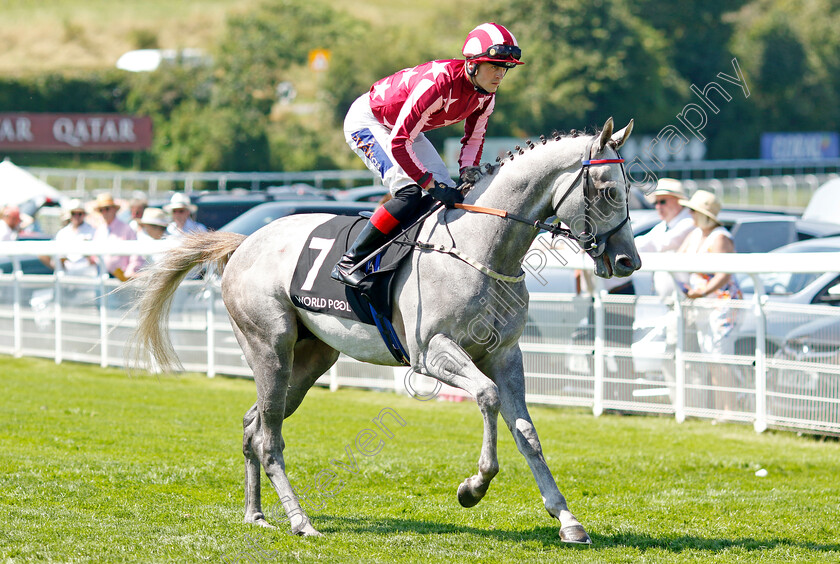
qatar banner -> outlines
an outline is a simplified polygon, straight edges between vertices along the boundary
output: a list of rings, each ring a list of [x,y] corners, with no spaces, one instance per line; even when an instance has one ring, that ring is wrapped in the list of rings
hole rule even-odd
[[[0,113],[0,150],[11,152],[128,152],[150,149],[152,142],[152,118],[112,114]]]

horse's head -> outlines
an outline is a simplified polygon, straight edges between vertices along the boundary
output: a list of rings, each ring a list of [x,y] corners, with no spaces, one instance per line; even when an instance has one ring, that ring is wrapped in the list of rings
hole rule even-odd
[[[558,218],[569,226],[573,236],[581,246],[595,261],[595,275],[603,278],[628,276],[642,266],[635,244],[629,218],[628,196],[629,184],[618,150],[628,138],[633,128],[633,121],[620,131],[613,133],[613,119],[609,118],[600,133],[590,138],[583,138],[586,142],[580,162],[571,182],[564,181],[556,182],[552,196],[552,207]]]

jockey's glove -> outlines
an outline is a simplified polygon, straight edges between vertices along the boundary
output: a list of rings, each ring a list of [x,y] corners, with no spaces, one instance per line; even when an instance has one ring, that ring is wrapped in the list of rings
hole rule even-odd
[[[434,181],[434,186],[427,189],[428,193],[436,200],[442,202],[448,208],[454,208],[456,203],[463,203],[463,196],[460,191],[437,181]]]
[[[478,180],[483,176],[481,167],[469,166],[470,167],[465,167],[460,170],[459,181],[459,191],[467,188],[471,189]]]

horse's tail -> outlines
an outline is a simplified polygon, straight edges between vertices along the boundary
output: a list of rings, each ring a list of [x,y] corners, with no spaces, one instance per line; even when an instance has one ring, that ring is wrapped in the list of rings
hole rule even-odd
[[[138,300],[134,308],[137,313],[137,327],[129,341],[126,353],[130,361],[128,366],[143,366],[150,369],[166,371],[182,368],[168,335],[168,320],[174,294],[179,285],[191,270],[202,265],[213,265],[220,276],[230,258],[246,237],[242,235],[226,232],[211,232],[187,235],[178,246],[166,252],[161,259],[156,261],[130,284],[138,294]]]

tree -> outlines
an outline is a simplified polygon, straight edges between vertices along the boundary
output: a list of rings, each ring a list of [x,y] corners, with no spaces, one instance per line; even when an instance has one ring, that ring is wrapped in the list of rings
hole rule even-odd
[[[658,31],[665,44],[668,59],[679,74],[690,83],[704,85],[714,78],[719,71],[729,67],[731,58],[730,45],[734,27],[730,14],[738,10],[748,0],[681,0],[677,2],[663,2],[659,0],[632,0],[629,4],[633,14]]]
[[[217,104],[241,107],[255,106],[267,115],[273,105],[275,88],[292,66],[307,64],[310,50],[338,45],[345,37],[362,36],[360,25],[356,20],[317,1],[289,0],[266,0],[255,9],[230,18],[216,54]]]
[[[688,86],[669,64],[661,36],[629,11],[623,2],[616,0],[602,0],[593,3],[585,0],[509,0],[500,7],[482,11],[479,20],[496,21],[508,25],[522,47],[524,65],[510,72],[497,97],[497,115],[491,121],[490,134],[508,133],[518,136],[549,132],[553,129],[582,129],[588,126],[599,126],[611,115],[621,124],[634,117],[640,131],[655,132],[672,119]]]
[[[736,20],[738,26],[733,48],[754,83],[754,104],[756,108],[756,136],[764,131],[813,131],[836,130],[840,127],[840,42],[836,31],[840,28],[840,6],[832,0],[757,0],[741,11]]]

